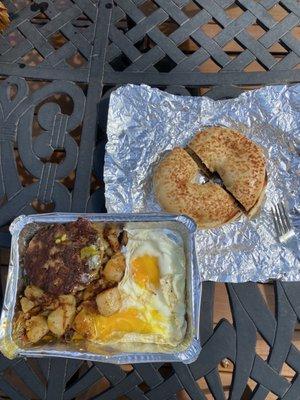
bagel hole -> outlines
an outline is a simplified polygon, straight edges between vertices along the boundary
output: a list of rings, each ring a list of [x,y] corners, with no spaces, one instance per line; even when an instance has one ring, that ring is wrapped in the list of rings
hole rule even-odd
[[[213,175],[202,161],[200,158],[191,148],[187,147],[184,150],[188,153],[191,158],[195,161],[200,171],[207,179],[211,179]]]
[[[212,175],[210,180],[214,183],[219,185],[223,187],[224,189],[225,187],[221,177],[220,176],[217,172],[214,172]]]
[[[190,156],[191,156],[196,163],[200,171],[200,174],[204,175],[207,179],[206,178],[206,182],[208,181],[221,185],[223,188],[223,182],[221,178],[217,172],[213,172],[213,173],[208,169],[201,159],[191,148],[188,147],[185,149]],[[206,183],[204,182],[198,182],[201,183]]]
[[[196,177],[195,178],[193,183],[202,184],[204,184],[210,181],[209,180],[201,171],[198,171],[198,173]]]

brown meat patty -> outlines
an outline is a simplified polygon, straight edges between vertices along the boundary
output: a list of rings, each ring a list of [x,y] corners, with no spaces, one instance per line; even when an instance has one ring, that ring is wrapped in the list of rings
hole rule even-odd
[[[98,232],[90,221],[83,219],[78,219],[77,221],[64,224],[55,224],[41,228],[33,237],[30,241],[24,257],[24,267],[29,278],[32,283],[53,295],[68,294],[81,285],[89,283],[89,267],[86,257],[82,256],[81,250],[86,247],[97,244]]]

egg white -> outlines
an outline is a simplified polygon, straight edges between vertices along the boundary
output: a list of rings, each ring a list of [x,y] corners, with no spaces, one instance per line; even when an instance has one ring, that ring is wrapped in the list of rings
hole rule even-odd
[[[186,328],[186,324],[185,315],[186,311],[185,292],[185,281],[186,277],[185,266],[185,258],[182,240],[179,234],[172,232],[172,239],[166,230],[160,229],[149,230],[147,229],[132,229],[127,231],[128,235],[128,241],[125,251],[126,267],[124,276],[122,280],[119,284],[119,289],[122,300],[122,309],[135,308],[141,310],[150,324],[156,327],[157,334],[141,334],[133,332],[122,337],[121,342],[134,340],[143,343],[159,343],[174,346],[181,342],[185,336]],[[158,288],[153,291],[147,289],[140,286],[134,281],[131,270],[131,261],[145,255],[157,257],[160,276]],[[158,321],[152,315],[153,310],[157,311],[162,318]]]

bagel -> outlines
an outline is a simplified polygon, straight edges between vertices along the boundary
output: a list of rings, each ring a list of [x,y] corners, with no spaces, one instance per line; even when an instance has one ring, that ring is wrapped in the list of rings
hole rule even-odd
[[[210,182],[200,184],[195,182],[199,171],[197,164],[183,148],[175,148],[166,155],[157,167],[154,172],[153,182],[155,195],[159,203],[167,212],[185,214],[194,219],[200,228],[211,228],[219,226],[238,217],[241,213],[233,197],[223,189],[220,185]]]
[[[256,144],[238,132],[225,127],[212,127],[202,131],[198,132],[191,141],[188,146],[200,159],[203,162],[210,172],[217,172],[226,188],[243,207],[246,212],[250,212],[253,207],[257,208],[257,204],[262,202],[261,196],[266,183],[266,162],[261,148]]]
[[[253,218],[254,217],[258,214],[261,209],[265,198],[266,193],[267,179],[267,175],[264,184],[264,186],[258,199],[252,208],[248,211],[247,215],[249,218]]]

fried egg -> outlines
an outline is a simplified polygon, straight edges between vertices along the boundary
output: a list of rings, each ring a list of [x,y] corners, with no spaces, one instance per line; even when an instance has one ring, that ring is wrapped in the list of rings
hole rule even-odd
[[[109,316],[105,316],[86,313],[83,309],[77,317],[75,328],[77,332],[84,331],[88,334],[89,339],[102,343],[128,342],[151,343],[173,346],[178,345],[184,338],[186,330],[185,277],[185,258],[181,236],[177,233],[161,229],[148,230],[144,229],[132,229],[127,231],[128,235],[128,243],[124,250],[126,262],[125,274],[118,286],[122,304],[120,310]]]
[[[158,229],[150,230],[136,229],[128,231],[128,243],[126,249],[126,268],[124,277],[120,283],[119,288],[122,298],[122,307],[126,309],[136,309],[149,326],[149,332],[141,335],[136,331],[133,339],[142,342],[150,342],[177,345],[184,337],[186,328],[185,313],[185,259],[182,240],[179,234]]]

